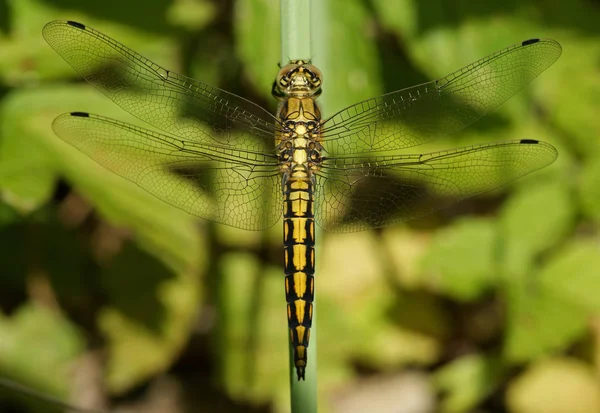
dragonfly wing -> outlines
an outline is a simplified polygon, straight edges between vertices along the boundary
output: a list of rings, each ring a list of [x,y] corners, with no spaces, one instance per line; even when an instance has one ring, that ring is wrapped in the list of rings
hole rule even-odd
[[[377,151],[390,151],[417,146],[441,136],[455,132],[474,122],[510,98],[556,61],[561,53],[561,46],[556,41],[547,39],[533,39],[509,47],[473,63],[443,78],[367,100],[344,109],[323,122],[323,133],[325,137],[325,148],[332,156]]]
[[[157,128],[188,141],[229,144],[233,133],[241,150],[261,150],[265,147],[274,146],[274,137],[279,121],[266,110],[255,104],[236,95],[165,69],[109,37],[80,23],[64,21],[52,21],[43,28],[43,36],[53,49],[59,54],[84,78],[126,111]]]
[[[480,145],[424,154],[377,156],[367,160],[350,157],[326,158],[317,177],[316,210],[315,216],[321,227],[336,232],[349,232],[384,226],[426,214],[453,204],[458,201],[502,186],[522,176],[551,164],[557,157],[557,149],[546,143],[533,140],[522,140]]]
[[[54,120],[53,129],[58,136],[84,153],[103,166],[140,186],[158,198],[191,214],[213,221],[248,230],[260,230],[271,226],[281,218],[283,204],[280,178],[276,156],[233,149],[228,146],[210,145],[174,138],[105,117],[80,112],[61,115]]]

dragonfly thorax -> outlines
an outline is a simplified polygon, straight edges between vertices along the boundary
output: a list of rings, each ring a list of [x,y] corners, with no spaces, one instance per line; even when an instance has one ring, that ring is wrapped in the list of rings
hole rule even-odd
[[[284,176],[294,175],[298,177],[302,175],[309,179],[320,168],[322,147],[321,142],[320,111],[313,97],[299,98],[290,97],[282,102],[278,114],[281,121],[282,130],[278,137],[280,170]]]
[[[282,142],[279,158],[280,168],[281,172],[285,175],[289,175],[293,172],[302,172],[305,177],[309,177],[320,168],[321,160],[321,156],[320,152],[322,148],[318,143],[304,136],[296,136]]]

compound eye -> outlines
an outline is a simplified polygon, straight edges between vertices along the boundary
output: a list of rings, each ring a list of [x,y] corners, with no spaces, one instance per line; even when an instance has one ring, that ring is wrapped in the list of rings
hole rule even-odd
[[[296,67],[297,66],[293,64],[290,64],[286,65],[280,69],[277,76],[279,86],[285,87],[289,86],[291,75],[291,74]]]
[[[290,82],[289,77],[286,75],[285,75],[281,77],[279,81],[280,86],[284,87],[284,88],[288,86]]]
[[[311,76],[311,81],[315,84],[317,85],[321,83],[322,75],[322,74],[319,69],[315,66],[311,64],[309,64],[304,67],[310,72]]]

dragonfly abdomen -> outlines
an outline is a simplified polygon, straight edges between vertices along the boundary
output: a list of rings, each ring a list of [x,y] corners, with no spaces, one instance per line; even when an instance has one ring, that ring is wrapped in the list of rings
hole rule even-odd
[[[294,352],[294,360],[299,380],[304,378],[304,373],[307,361],[307,349],[309,342],[312,319],[312,308],[314,297],[314,269],[315,255],[314,250],[315,240],[314,205],[312,183],[306,178],[292,176],[284,185],[284,244],[285,282],[288,324],[290,331],[292,345]]]

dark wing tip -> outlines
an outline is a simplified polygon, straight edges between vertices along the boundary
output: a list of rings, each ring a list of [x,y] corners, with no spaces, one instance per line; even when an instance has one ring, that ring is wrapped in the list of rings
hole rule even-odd
[[[539,142],[538,140],[528,139],[523,139],[519,141],[521,142],[519,143],[524,144],[538,144]]]
[[[72,112],[71,111],[70,116],[83,117],[88,117],[90,116],[89,113],[83,112]]]
[[[86,26],[83,24],[78,22],[72,21],[67,21],[66,23],[69,25],[79,29],[84,30],[86,29]]]
[[[535,39],[531,39],[523,41],[521,45],[524,46],[530,45],[533,44],[537,43],[541,40],[538,38],[533,38]]]

